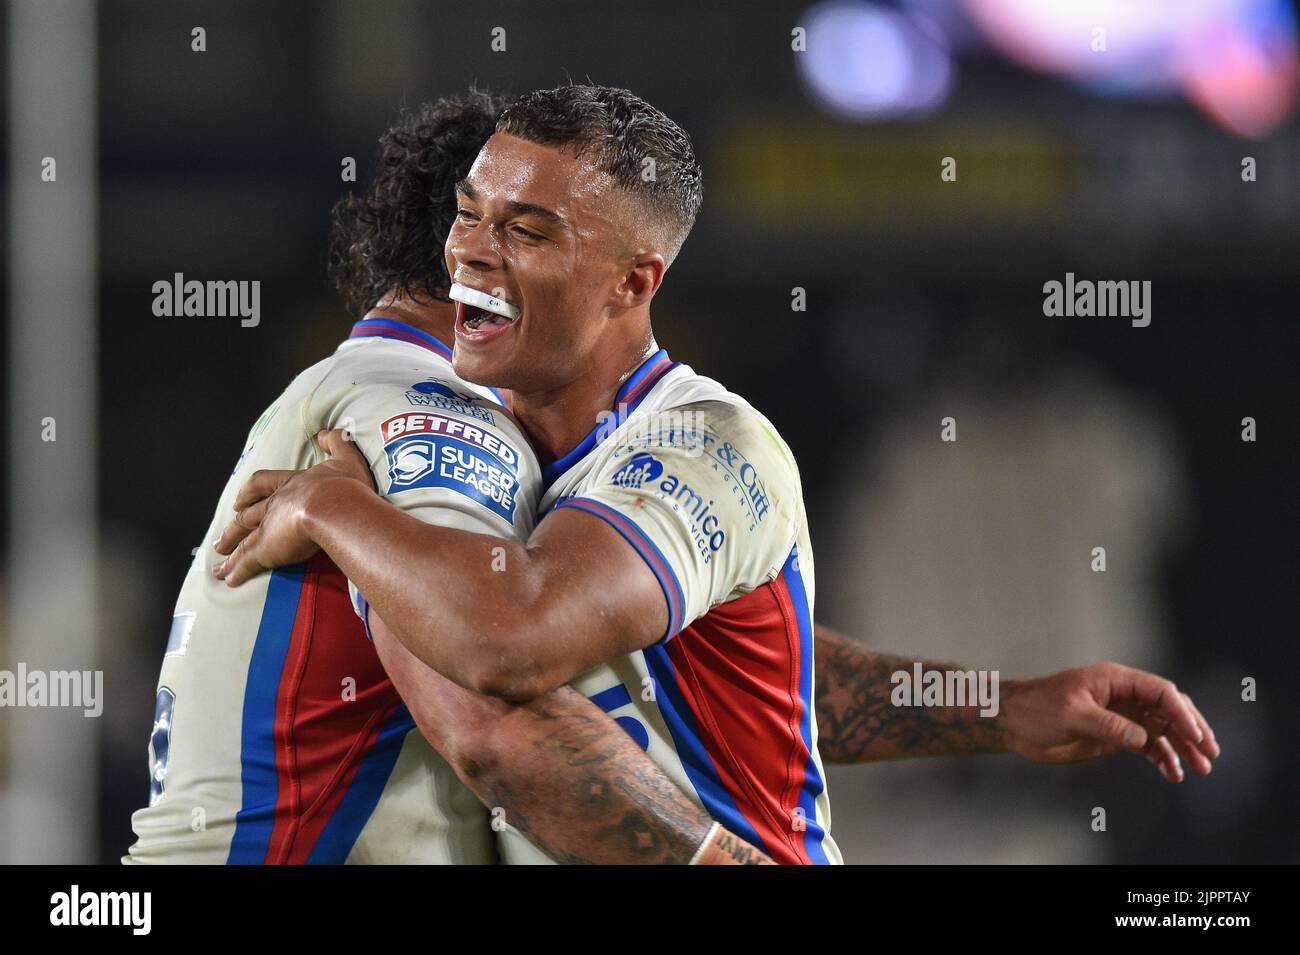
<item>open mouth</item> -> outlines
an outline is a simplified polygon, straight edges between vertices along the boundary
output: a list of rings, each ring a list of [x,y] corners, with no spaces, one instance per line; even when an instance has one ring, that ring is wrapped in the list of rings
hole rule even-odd
[[[449,297],[457,303],[457,326],[474,338],[490,337],[493,332],[503,330],[517,321],[521,313],[518,307],[504,299],[458,283],[453,283],[449,291]]]

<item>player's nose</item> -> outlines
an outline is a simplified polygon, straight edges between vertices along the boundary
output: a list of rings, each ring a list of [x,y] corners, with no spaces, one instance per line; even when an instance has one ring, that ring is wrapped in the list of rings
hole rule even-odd
[[[480,271],[490,271],[500,268],[502,264],[500,247],[495,232],[485,217],[469,227],[462,226],[454,230],[449,237],[447,248],[457,265]]]

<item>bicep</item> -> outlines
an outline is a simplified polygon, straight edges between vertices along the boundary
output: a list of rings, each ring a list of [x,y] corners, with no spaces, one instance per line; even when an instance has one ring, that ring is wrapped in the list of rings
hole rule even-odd
[[[669,623],[669,612],[663,583],[637,545],[608,521],[575,507],[556,508],[535,530],[527,545],[529,560],[544,568],[535,580],[536,602],[546,622],[545,630],[565,645],[563,674],[553,674],[552,683],[564,682],[601,662],[645,648],[665,636]]]

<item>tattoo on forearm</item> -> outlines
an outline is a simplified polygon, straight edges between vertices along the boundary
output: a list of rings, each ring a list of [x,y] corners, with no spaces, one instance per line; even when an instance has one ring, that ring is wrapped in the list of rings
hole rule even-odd
[[[729,856],[738,864],[749,865],[760,865],[762,858],[755,847],[737,838],[729,832],[724,832],[718,840],[718,847]]]
[[[544,724],[543,731],[531,734],[534,746],[545,753],[549,765],[557,754],[572,772],[552,775],[548,781],[555,788],[548,794],[534,789],[525,797],[496,773],[487,774],[475,791],[491,805],[505,806],[507,822],[558,863],[584,863],[614,860],[651,864],[686,864],[712,825],[706,814],[650,763],[632,742],[610,734],[610,724],[570,687],[562,687],[528,705],[530,719]],[[544,804],[547,812],[535,816],[523,807]],[[562,836],[567,847],[558,844]]]
[[[891,702],[891,675],[899,670],[910,671],[916,659],[874,652],[819,627],[816,633],[816,693],[815,708],[818,724],[818,748],[824,760],[834,763],[854,763],[926,755],[971,755],[1005,751],[1001,717],[980,717],[978,707],[898,707]],[[925,663],[925,669],[963,669],[949,664]]]

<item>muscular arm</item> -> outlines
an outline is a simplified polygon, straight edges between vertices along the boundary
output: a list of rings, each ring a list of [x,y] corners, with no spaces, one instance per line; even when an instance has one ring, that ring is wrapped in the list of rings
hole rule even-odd
[[[926,755],[968,755],[1007,752],[1003,723],[1005,708],[993,717],[980,716],[979,706],[903,707],[891,703],[891,675],[898,670],[911,671],[916,658],[874,652],[822,625],[815,625],[816,697],[815,705],[819,731],[818,748],[824,759],[832,763],[856,763]],[[1015,691],[1014,681],[1003,681],[998,688],[1003,699]],[[924,669],[962,669],[950,664],[924,662]]]
[[[615,722],[579,693],[565,685],[528,704],[513,704],[466,690],[427,668],[399,643],[373,610],[369,618],[377,652],[424,735],[486,806],[505,810],[505,820],[557,862],[603,864],[688,864],[713,824],[711,818],[681,792]],[[730,834],[719,843],[728,864],[770,864],[768,857],[740,838]]]
[[[522,702],[539,697],[604,660],[643,648],[662,636],[667,626],[667,607],[658,581],[640,556],[606,522],[572,509],[558,510],[544,520],[525,543],[425,523],[384,500],[353,480],[321,481],[301,504],[300,527],[350,577],[401,643],[427,665],[468,690]],[[412,586],[410,581],[440,581],[439,586]],[[280,491],[271,500],[271,521]]]

